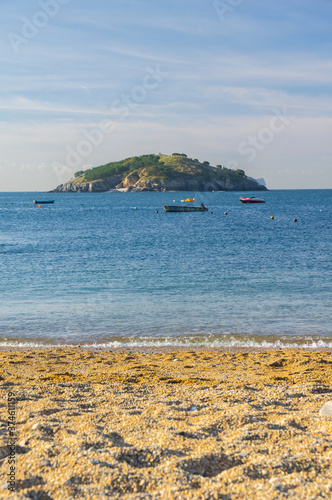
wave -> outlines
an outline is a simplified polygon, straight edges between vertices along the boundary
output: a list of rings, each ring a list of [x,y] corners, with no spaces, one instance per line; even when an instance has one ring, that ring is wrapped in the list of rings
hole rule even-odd
[[[25,348],[29,349],[48,348],[78,348],[76,347],[87,348],[117,349],[126,348],[124,349],[136,348],[186,348],[190,349],[195,348],[205,348],[209,349],[220,348],[263,348],[267,349],[280,348],[286,349],[295,348],[318,349],[327,349],[332,348],[332,338],[324,339],[298,338],[296,340],[284,339],[275,339],[271,340],[263,339],[237,339],[233,338],[227,339],[210,339],[184,338],[180,339],[176,338],[150,338],[130,339],[126,339],[105,341],[101,342],[53,343],[42,341],[38,342],[34,341],[21,341],[5,340],[0,343],[0,348]]]

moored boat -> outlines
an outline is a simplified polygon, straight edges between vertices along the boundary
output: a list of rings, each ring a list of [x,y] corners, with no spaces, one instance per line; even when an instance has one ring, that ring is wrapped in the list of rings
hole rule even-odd
[[[204,212],[208,210],[202,203],[201,206],[197,207],[193,206],[164,206],[163,204],[163,208],[165,212]]]
[[[54,202],[54,200],[50,200],[40,201],[34,200],[33,203],[38,205],[41,204],[53,204]]]
[[[266,201],[261,199],[257,199],[256,197],[244,197],[239,200],[243,203],[266,203]]]

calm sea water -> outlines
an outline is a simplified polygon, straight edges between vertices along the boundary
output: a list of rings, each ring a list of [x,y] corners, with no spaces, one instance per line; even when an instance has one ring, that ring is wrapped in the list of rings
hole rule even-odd
[[[0,193],[0,267],[1,285],[0,344],[94,344],[112,346],[187,345],[225,346],[238,345],[332,346],[331,311],[331,190],[311,191],[271,191],[263,194],[266,205],[242,205],[238,198],[251,193],[194,193],[198,204],[203,201],[210,211],[205,213],[162,213],[162,204],[178,204],[193,193],[157,193],[117,194],[113,193],[71,194]],[[38,207],[31,204],[34,198],[55,200],[54,205]]]

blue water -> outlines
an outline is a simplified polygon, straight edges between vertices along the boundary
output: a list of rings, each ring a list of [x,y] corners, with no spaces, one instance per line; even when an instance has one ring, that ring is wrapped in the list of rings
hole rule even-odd
[[[331,190],[309,191],[272,191],[263,193],[266,205],[244,205],[239,202],[240,196],[256,193],[195,193],[197,203],[203,202],[210,210],[205,213],[162,213],[162,204],[177,203],[194,193],[105,193],[67,194],[0,193],[0,272],[1,282],[0,345],[71,344],[96,344],[104,346],[196,345],[217,346],[245,345],[332,346],[331,311]],[[38,207],[31,204],[34,197],[55,200],[55,204]]]

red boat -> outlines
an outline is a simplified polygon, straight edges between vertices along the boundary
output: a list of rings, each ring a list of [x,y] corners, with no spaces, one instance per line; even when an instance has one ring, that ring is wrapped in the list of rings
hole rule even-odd
[[[240,201],[243,203],[266,203],[265,200],[258,199],[255,197],[243,197],[245,198],[240,198]]]

